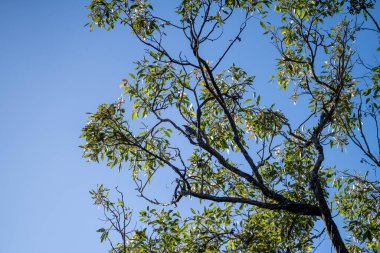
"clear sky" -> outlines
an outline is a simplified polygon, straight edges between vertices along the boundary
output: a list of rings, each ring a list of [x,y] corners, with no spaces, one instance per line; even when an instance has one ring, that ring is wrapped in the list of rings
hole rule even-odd
[[[81,158],[82,151],[78,146],[84,143],[79,138],[80,132],[86,121],[86,113],[95,111],[98,104],[114,102],[123,92],[119,87],[120,81],[133,71],[133,61],[140,59],[144,52],[143,47],[131,36],[130,32],[120,28],[108,33],[95,28],[91,34],[85,25],[88,21],[85,5],[90,1],[78,0],[51,1],[43,0],[20,0],[14,1],[0,0],[0,86],[0,187],[0,216],[1,220],[0,239],[0,253],[46,253],[105,252],[108,245],[99,243],[99,235],[94,231],[102,225],[97,219],[101,216],[101,210],[93,206],[88,191],[101,182],[110,188],[118,185],[128,195],[128,203],[137,210],[145,207],[147,203],[135,197],[134,186],[127,173],[118,174],[116,170],[111,171],[103,164],[90,164]],[[268,76],[274,73],[273,64],[274,49],[270,47],[268,40],[262,38],[261,33],[251,32],[244,33],[243,40],[227,59],[231,63],[236,61],[240,66],[251,69],[250,73],[258,76],[256,80],[260,85],[257,89],[262,95],[264,103],[276,100],[276,102],[286,104],[290,112],[298,112],[286,95],[273,95],[278,89],[275,84],[268,83]],[[346,162],[359,160],[351,155]],[[235,55],[241,56],[236,60]],[[180,46],[174,42],[173,46]]]

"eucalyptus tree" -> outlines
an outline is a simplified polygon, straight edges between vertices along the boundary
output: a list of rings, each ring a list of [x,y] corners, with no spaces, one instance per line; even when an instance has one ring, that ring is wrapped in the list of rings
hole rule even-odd
[[[379,151],[378,106],[380,67],[369,61],[363,60],[354,41],[363,33],[369,33],[372,39],[378,38],[380,31],[376,18],[375,1],[320,1],[292,0],[288,1],[228,0],[179,0],[175,13],[168,17],[155,12],[152,4],[145,0],[94,0],[88,5],[91,30],[95,26],[111,30],[116,25],[126,26],[147,49],[147,54],[135,63],[136,68],[122,84],[124,96],[114,103],[100,105],[97,111],[89,115],[89,121],[83,129],[82,136],[86,142],[83,146],[85,158],[94,161],[107,160],[107,166],[129,169],[140,196],[155,205],[163,205],[156,196],[148,197],[145,190],[160,172],[172,178],[171,200],[164,209],[147,208],[139,213],[141,224],[133,228],[129,226],[132,214],[125,204],[123,194],[118,201],[112,202],[108,195],[109,190],[102,186],[91,192],[96,204],[103,206],[109,227],[100,229],[101,239],[110,241],[111,252],[309,252],[316,247],[320,237],[327,233],[335,252],[377,252],[380,248],[379,184],[375,173],[380,164]],[[300,115],[295,120],[275,105],[262,106],[260,95],[252,96],[256,78],[239,66],[239,62],[227,62],[230,49],[253,32],[270,39],[279,55],[268,54],[276,63],[272,78],[287,95],[293,89],[291,99],[306,101],[307,107],[299,106]],[[362,167],[347,170],[338,167],[337,163],[325,160],[325,153],[336,147],[350,147],[350,152],[361,151]],[[191,209],[192,215],[183,216],[175,208],[185,197],[203,200],[203,208]],[[216,56],[210,48],[225,41],[224,49]],[[178,53],[167,45],[168,40],[177,40]],[[241,20],[235,32],[231,30],[230,22],[236,24],[236,16]],[[260,29],[250,29],[247,24],[258,21]],[[120,242],[109,236],[113,231],[120,236]],[[338,216],[339,224],[334,220],[333,213]]]

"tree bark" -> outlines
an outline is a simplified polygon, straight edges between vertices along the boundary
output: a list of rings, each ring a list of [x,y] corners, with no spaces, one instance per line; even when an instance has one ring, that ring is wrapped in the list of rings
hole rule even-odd
[[[348,253],[348,251],[337,227],[332,217],[330,209],[323,193],[322,187],[320,183],[318,174],[322,164],[324,160],[324,153],[323,148],[317,136],[318,132],[316,131],[312,139],[315,147],[318,153],[317,161],[315,162],[314,167],[311,174],[311,180],[310,184],[311,188],[314,193],[316,199],[321,212],[321,217],[324,222],[326,229],[328,235],[336,252],[339,253]]]
[[[313,188],[314,194],[318,202],[319,207],[321,211],[321,218],[324,222],[328,236],[334,248],[337,253],[347,253],[349,252],[346,247],[346,246],[334,221],[331,214],[330,208],[329,208],[324,196],[323,195],[323,190],[317,178],[314,182]]]

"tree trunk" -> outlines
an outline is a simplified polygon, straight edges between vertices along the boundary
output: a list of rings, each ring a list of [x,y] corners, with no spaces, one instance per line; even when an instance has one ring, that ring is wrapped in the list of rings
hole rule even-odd
[[[332,217],[330,209],[327,203],[323,194],[322,188],[317,178],[313,183],[313,187],[312,187],[316,198],[318,202],[319,207],[321,211],[321,217],[324,222],[326,229],[328,235],[336,252],[339,253],[346,253],[350,252],[347,249],[345,244],[335,223]]]

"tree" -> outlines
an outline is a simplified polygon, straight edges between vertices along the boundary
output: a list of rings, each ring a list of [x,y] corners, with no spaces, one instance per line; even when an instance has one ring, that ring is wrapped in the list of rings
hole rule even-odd
[[[176,206],[185,196],[203,200],[203,209],[191,210],[192,216],[184,217],[173,209],[149,209],[140,211],[140,221],[146,225],[127,231],[131,215],[122,198],[115,203],[109,199],[108,190],[102,186],[91,192],[97,204],[104,206],[108,229],[101,229],[102,241],[107,239],[110,231],[116,231],[121,237],[121,243],[111,245],[114,252],[309,252],[323,234],[327,234],[336,252],[377,252],[380,248],[380,187],[375,173],[380,164],[379,149],[378,102],[380,67],[362,59],[360,50],[354,44],[357,36],[364,32],[379,36],[379,26],[372,12],[375,7],[375,1],[326,1],[188,0],[181,1],[176,9],[177,21],[156,15],[151,4],[145,0],[93,0],[89,6],[92,30],[94,25],[110,30],[118,23],[129,28],[140,42],[147,47],[147,55],[136,63],[136,71],[123,81],[124,94],[131,102],[125,102],[123,97],[113,104],[101,104],[97,111],[89,116],[90,121],[83,129],[84,157],[97,162],[105,159],[110,167],[126,165],[131,171],[140,196],[157,205],[164,204],[145,195],[145,189],[158,173],[171,171],[174,185],[170,204]],[[258,19],[264,36],[269,36],[279,53],[273,78],[286,95],[289,87],[293,86],[292,100],[307,101],[308,107],[299,109],[302,119],[292,120],[274,104],[270,106],[261,105],[260,96],[251,97],[255,77],[233,63],[224,61],[231,48],[244,38],[243,34],[255,32],[247,29],[247,24]],[[334,146],[350,148],[351,152],[362,151],[362,167],[344,171],[325,160],[325,152],[331,152]],[[234,17],[240,17],[242,21],[234,36],[226,41],[225,50],[216,56],[207,54],[207,48],[224,38],[224,30]],[[172,53],[165,43],[171,34],[181,34],[186,42],[179,53]],[[339,227],[333,217],[334,211],[342,221]],[[320,219],[325,227],[319,230],[316,224]],[[143,130],[137,127],[131,121],[142,123]],[[341,233],[350,235],[345,241]]]

